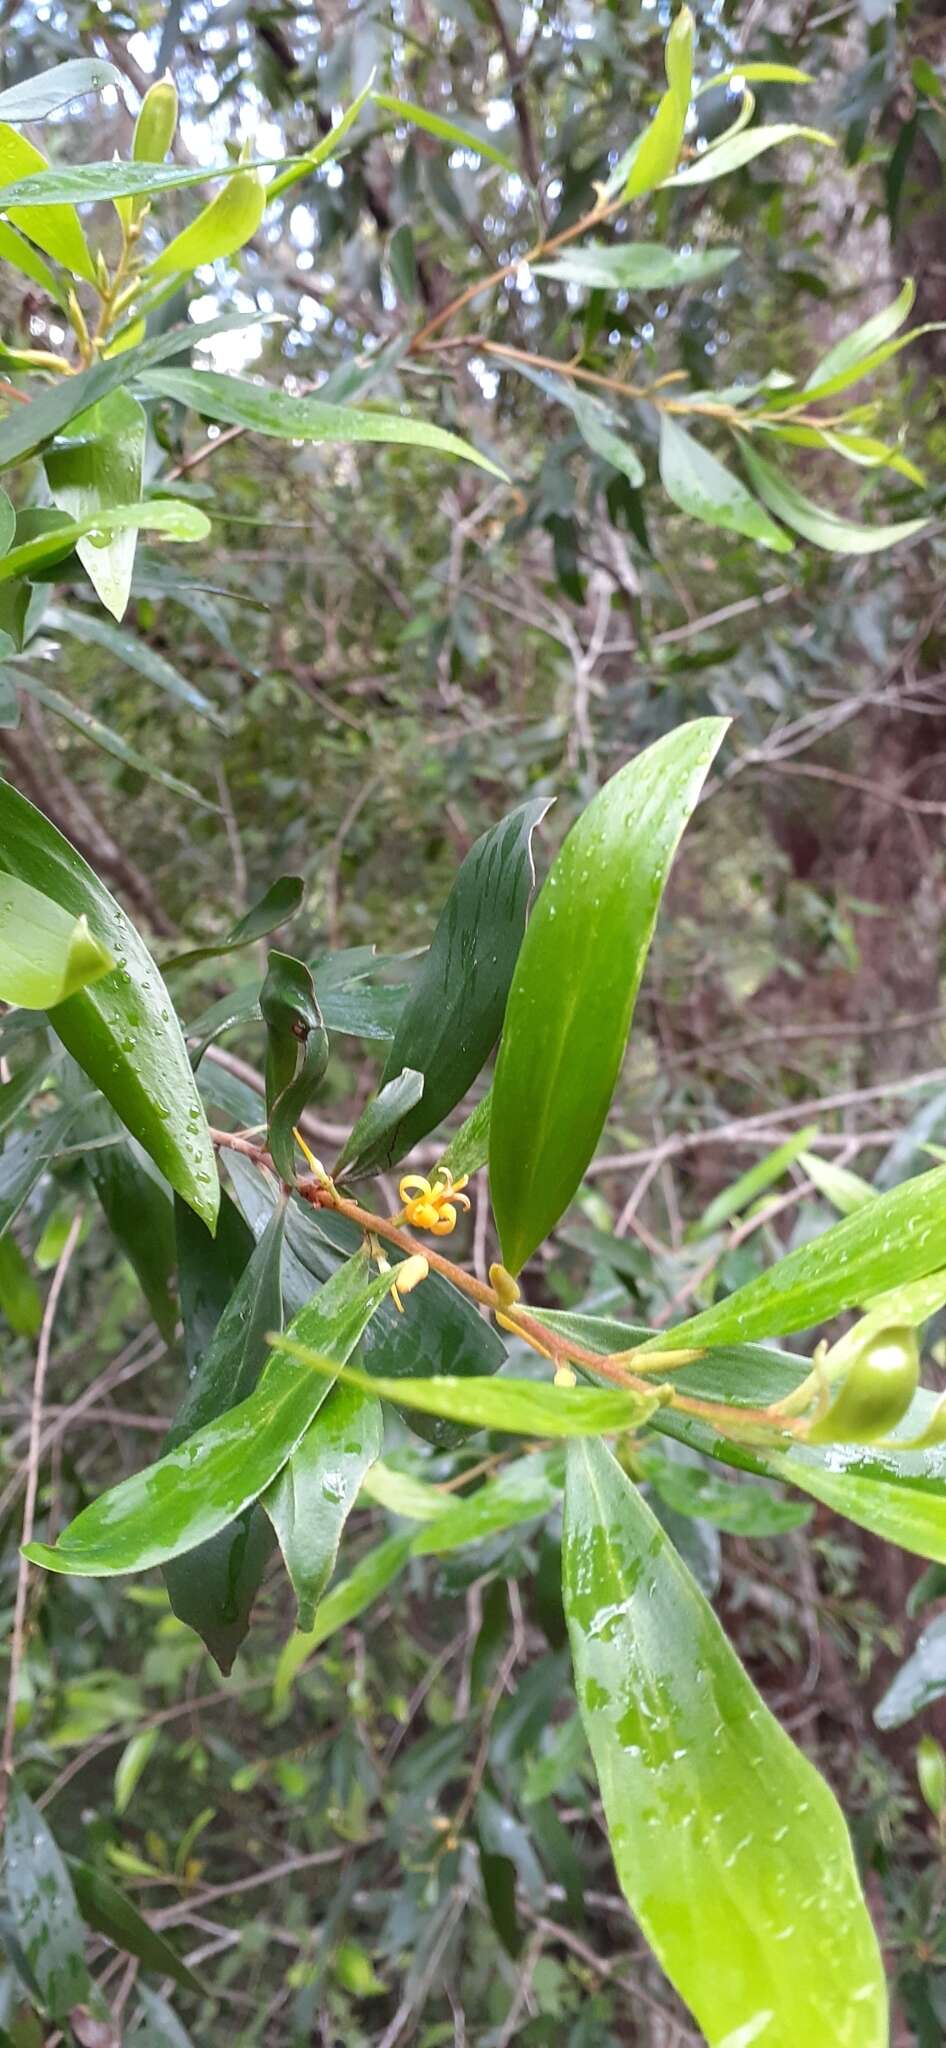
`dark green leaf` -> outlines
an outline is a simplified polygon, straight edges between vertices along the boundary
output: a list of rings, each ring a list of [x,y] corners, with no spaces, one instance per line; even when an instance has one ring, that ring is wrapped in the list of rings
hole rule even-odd
[[[35,677],[21,674],[22,686],[57,717],[63,718],[100,749],[112,755],[142,775],[206,810],[217,811],[218,806],[186,782],[156,764],[154,760],[142,754],[86,708],[79,706]]]
[[[63,2019],[73,2007],[87,2002],[92,1986],[84,1958],[84,1932],[66,1865],[46,1821],[28,1797],[17,1775],[10,1784],[4,1847],[4,1866],[7,1897],[16,1932],[31,1972],[39,1988],[44,2012],[52,2019]]]
[[[69,1858],[69,1868],[79,1907],[86,1923],[127,1954],[137,1957],[146,1968],[163,1977],[170,1977],[184,1989],[201,1995],[204,1989],[200,1981],[163,1935],[149,1924],[109,1877],[87,1863]]]
[[[358,1495],[364,1475],[379,1456],[383,1442],[382,1407],[374,1394],[345,1385],[334,1387],[293,1454],[261,1502],[272,1523],[298,1602],[297,1628],[306,1632],[313,1628],[317,1608],[334,1569],[344,1525]]]
[[[694,518],[706,524],[744,535],[778,552],[789,551],[793,543],[733,473],[680,426],[665,412],[660,421],[660,475],[665,489],[675,504]]]
[[[491,1192],[505,1265],[516,1273],[568,1207],[600,1136],[625,1048],[633,1009],[669,865],[726,727],[724,720],[706,719],[683,726],[647,749],[606,784],[569,832],[533,910],[514,973],[494,1082],[490,1145]]]
[[[336,1178],[347,1181],[373,1176],[389,1167],[406,1147],[401,1141],[401,1133],[411,1118],[411,1113],[421,1102],[425,1088],[424,1074],[410,1067],[406,1067],[384,1083],[377,1095],[369,1101],[345,1143],[332,1170]]]
[[[192,966],[246,946],[267,935],[294,916],[302,901],[305,886],[301,877],[288,875],[277,879],[258,902],[218,942],[193,948],[174,956],[164,963],[164,971]]]
[[[79,1105],[73,1104],[43,1117],[39,1122],[16,1134],[7,1144],[0,1155],[0,1235],[7,1230],[42,1174],[63,1146]]]
[[[30,1337],[37,1336],[42,1321],[43,1303],[33,1275],[22,1251],[13,1236],[8,1232],[0,1238],[0,1311],[15,1334]]]
[[[172,697],[213,718],[218,717],[209,699],[181,675],[165,657],[132,632],[123,630],[94,613],[57,605],[46,611],[43,624],[54,632],[61,632],[83,643],[101,647],[125,665],[134,669]]]
[[[85,1165],[114,1239],[134,1269],[154,1320],[168,1343],[173,1338],[177,1311],[169,1289],[175,1262],[175,1239],[173,1209],[165,1184],[159,1179],[146,1156],[137,1151],[102,1105],[100,1110],[92,1109],[83,1119],[82,1142],[114,1134],[117,1142],[107,1145],[92,1144],[85,1156]]]
[[[251,1255],[255,1239],[231,1196],[222,1194],[215,1234],[176,1196],[174,1205],[181,1316],[183,1321],[185,1356],[189,1380],[194,1380],[221,1318]]]
[[[211,1143],[181,1033],[160,975],[129,919],[78,853],[47,819],[7,783],[0,781],[0,870],[26,881],[76,917],[85,915],[94,938],[116,959],[116,967],[95,984],[71,996],[52,1011],[49,1018],[59,1037],[177,1191],[212,1225],[218,1209],[219,1186]]]
[[[842,1815],[825,1783],[764,1706],[707,1604],[650,1511],[603,1445],[569,1446],[563,1560],[565,1602],[580,1706],[598,1775],[618,1875],[630,1905],[669,1977],[690,2007],[712,2048],[756,2041],[777,2048],[830,2039],[837,2048],[887,2048],[887,2004],[883,1971]]]
[[[268,970],[258,1000],[267,1031],[265,1082],[269,1149],[278,1172],[286,1182],[294,1180],[296,1168],[294,1129],[324,1074],[328,1058],[328,1041],[310,970],[304,963],[272,949],[268,956]]]

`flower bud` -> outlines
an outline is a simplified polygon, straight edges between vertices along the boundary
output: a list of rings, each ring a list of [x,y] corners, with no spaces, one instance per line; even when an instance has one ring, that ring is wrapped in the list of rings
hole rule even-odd
[[[869,1443],[885,1435],[901,1421],[916,1392],[919,1372],[919,1354],[916,1333],[909,1327],[893,1327],[876,1334],[855,1359],[829,1410],[814,1421],[804,1434],[804,1440],[811,1444],[844,1443]]]

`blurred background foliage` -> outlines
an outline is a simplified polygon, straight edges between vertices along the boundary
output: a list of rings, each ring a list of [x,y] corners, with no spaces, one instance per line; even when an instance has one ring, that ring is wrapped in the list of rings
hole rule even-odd
[[[811,87],[759,86],[765,117],[806,119],[838,138],[834,154],[795,144],[688,198],[686,229],[741,252],[722,279],[661,295],[578,291],[520,268],[446,332],[465,344],[404,362],[404,342],[472,278],[523,256],[538,230],[528,177],[557,226],[578,217],[659,89],[669,7],[420,0],[321,6],[5,0],[0,84],[78,53],[110,55],[130,83],[54,123],[61,158],[102,160],[128,143],[140,90],[170,65],[182,96],[179,154],[199,164],[248,138],[259,157],[310,146],[366,81],[456,120],[519,164],[526,178],[375,112],[351,152],[293,193],[238,260],[200,274],[205,307],[278,314],[281,323],[222,338],[223,362],[341,393],[357,357],[367,400],[398,390],[508,466],[514,490],[411,450],[291,448],[223,429],[202,440],[170,404],[159,423],[182,488],[214,512],[213,541],[183,569],[142,548],[129,619],[93,638],[88,587],[58,589],[35,673],[159,769],[185,776],[212,809],[170,796],[34,697],[0,737],[7,773],[67,831],[153,936],[159,959],[220,937],[281,871],[305,878],[292,947],[425,945],[458,858],[525,791],[556,796],[541,858],[605,774],[683,717],[731,712],[735,737],[680,855],[605,1146],[533,1292],[558,1305],[595,1300],[656,1321],[699,1306],[823,1223],[828,1213],[798,1161],[776,1183],[777,1200],[696,1238],[692,1227],[711,1198],[807,1121],[822,1155],[884,1186],[919,1168],[946,1136],[942,936],[946,893],[943,335],[932,332],[881,371],[872,388],[926,482],[835,465],[828,486],[835,511],[879,522],[930,512],[928,532],[886,555],[840,558],[800,542],[787,557],[692,523],[661,496],[642,411],[643,486],[588,449],[574,416],[496,349],[686,375],[704,389],[807,365],[915,277],[920,320],[945,317],[946,16],[934,2],[697,6],[704,72],[750,57],[803,66]],[[360,1625],[336,1633],[280,1705],[271,1672],[291,1618],[282,1584],[264,1587],[254,1631],[225,1682],[154,1582],[41,1581],[18,1752],[63,1846],[103,1863],[175,1939],[205,1988],[162,1987],[103,1946],[98,1974],[134,2043],[467,2043],[669,2048],[697,2039],[633,1931],[615,1885],[585,1747],[569,1708],[553,1516],[441,1560],[416,1559]],[[813,1752],[850,1815],[898,1996],[897,2041],[935,2048],[946,2032],[943,1820],[917,1781],[918,1734],[946,1735],[946,1657],[935,1632],[946,1580],[818,1511],[807,1523],[753,1544],[669,1503],[652,1494],[784,1726]],[[47,1419],[50,1519],[142,1462],[175,1407],[183,1368],[99,1221],[76,1163],[39,1186],[17,1236],[44,1282],[81,1200],[88,1231],[68,1278]],[[14,1252],[2,1281],[5,1588],[12,1599],[21,1459],[41,1296]],[[363,1100],[376,1067],[369,1045],[335,1039],[322,1132]],[[50,308],[6,271],[0,306],[7,343],[56,343]],[[217,960],[177,972],[174,996],[193,1018],[249,969]],[[466,1246],[481,1266],[493,1254],[480,1190]],[[667,235],[667,193],[633,222],[640,239]],[[921,1630],[932,1626],[891,1704],[873,1715]],[[212,719],[174,698],[175,674],[206,693]],[[366,1551],[388,1526],[380,1507],[354,1518]],[[441,1453],[424,1476],[462,1476],[467,1454]],[[162,222],[189,219],[190,194],[166,194]],[[731,119],[732,98],[714,89],[707,122]],[[262,1044],[251,1028],[234,1055],[257,1066]]]

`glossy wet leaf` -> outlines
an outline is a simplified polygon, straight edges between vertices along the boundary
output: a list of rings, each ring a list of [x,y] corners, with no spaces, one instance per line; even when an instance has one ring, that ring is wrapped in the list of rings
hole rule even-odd
[[[197,965],[203,961],[237,950],[254,943],[294,917],[302,902],[305,886],[301,876],[286,875],[278,878],[252,908],[239,919],[219,941],[188,949],[164,963],[164,971]]]
[[[72,207],[125,197],[148,197],[157,192],[233,178],[257,168],[265,168],[274,160],[257,158],[252,164],[228,163],[200,166],[121,161],[92,162],[71,166],[45,167],[20,177],[0,148],[0,210],[23,216],[23,232],[31,232],[26,216],[52,204]],[[67,268],[79,269],[61,257]]]
[[[532,1452],[524,1457],[510,1462],[494,1479],[488,1479],[471,1494],[462,1498],[441,1495],[442,1508],[413,1539],[413,1554],[441,1555],[465,1545],[479,1542],[516,1525],[539,1519],[558,1505],[564,1476],[561,1454]]]
[[[73,2007],[85,2002],[91,1993],[91,1982],[84,1958],[85,1934],[66,1864],[44,1817],[27,1796],[18,1773],[10,1783],[4,1846],[4,1876],[8,1905],[20,1945],[40,1993],[43,2011],[52,2019],[63,2019]]]
[[[788,142],[806,140],[828,148],[835,148],[835,138],[822,131],[792,123],[774,123],[736,134],[707,150],[665,182],[674,187],[691,187],[708,183],[741,169],[767,151]]]
[[[61,437],[45,454],[44,464],[53,502],[77,522],[110,508],[134,504],[142,495],[147,420],[141,404],[126,390],[118,389],[72,421],[68,438]],[[88,538],[77,540],[76,551],[103,605],[118,621],[123,617],[129,599],[137,539],[136,529],[117,532],[104,546]]]
[[[483,1379],[438,1375],[429,1379],[407,1378],[392,1379],[347,1368],[337,1375],[342,1382],[409,1408],[472,1426],[539,1437],[566,1437],[635,1428],[645,1422],[658,1404],[660,1394],[576,1386],[560,1387],[541,1382],[499,1377]],[[287,1334],[286,1347],[304,1363],[309,1349]],[[314,1374],[330,1370],[313,1352],[309,1358]]]
[[[297,1675],[314,1651],[335,1632],[357,1618],[383,1593],[408,1562],[411,1548],[411,1535],[390,1536],[366,1554],[347,1577],[331,1588],[321,1601],[312,1631],[294,1633],[283,1648],[276,1665],[273,1690],[274,1706],[278,1711],[287,1705]]]
[[[84,1862],[70,1858],[69,1871],[79,1906],[86,1923],[124,1953],[138,1958],[145,1968],[163,1977],[169,1977],[184,1989],[200,1995],[205,1990],[199,1979],[168,1940],[142,1916],[130,1900],[105,1873]]]
[[[490,1186],[504,1263],[515,1274],[559,1219],[575,1193],[601,1133],[625,1049],[634,1006],[670,862],[726,727],[724,720],[708,719],[685,725],[648,748],[607,783],[570,830],[535,904],[514,972],[493,1085],[490,1143]]]
[[[472,1085],[492,1051],[501,1030],[510,983],[522,941],[535,875],[532,850],[533,833],[549,807],[545,799],[525,802],[479,838],[464,859],[449,894],[428,951],[402,1011],[381,1080],[388,1083],[406,1067],[423,1074],[423,1093],[392,1131],[391,1145],[378,1163],[390,1165],[439,1124]]]
[[[164,1449],[171,1450],[252,1394],[270,1355],[269,1335],[283,1327],[281,1273],[285,1208],[278,1206],[234,1287],[168,1433]],[[223,1671],[228,1672],[249,1625],[250,1611],[272,1549],[271,1532],[261,1506],[254,1502],[210,1539],[165,1565],[164,1577],[173,1613],[199,1634]]]
[[[906,520],[883,528],[871,527],[844,519],[829,508],[818,505],[799,490],[792,481],[744,441],[741,445],[742,460],[759,495],[774,513],[789,526],[815,545],[841,555],[861,555],[881,551],[922,531],[929,522],[923,518]]]
[[[121,74],[112,63],[99,59],[80,59],[61,63],[0,92],[0,121],[15,124],[36,122],[79,96],[103,90],[107,85],[121,85]]]
[[[90,512],[75,520],[65,519],[10,549],[0,560],[0,582],[41,571],[45,566],[58,560],[88,535],[100,535],[108,546],[113,535],[141,530],[160,532],[171,542],[188,543],[205,539],[210,531],[210,521],[199,508],[179,499],[151,499],[142,503],[110,506],[98,512]]]
[[[914,1648],[883,1695],[874,1711],[874,1718],[879,1728],[890,1729],[901,1726],[946,1693],[946,1613],[939,1613],[921,1634]]]
[[[210,419],[227,422],[267,436],[318,443],[394,443],[415,446],[464,459],[505,480],[499,467],[461,438],[425,420],[391,412],[358,410],[257,385],[250,380],[214,372],[147,370],[143,379],[149,391],[178,401]]]
[[[682,1345],[712,1345],[787,1334],[822,1323],[845,1309],[866,1303],[894,1286],[905,1285],[946,1266],[946,1168],[938,1168],[903,1183],[849,1215],[704,1312],[651,1338],[645,1348],[650,1352]]]
[[[623,243],[612,246],[588,242],[564,250],[550,261],[534,265],[535,274],[584,287],[612,291],[657,291],[701,283],[718,276],[734,262],[739,254],[737,248],[716,248],[679,252],[656,243]]]
[[[660,475],[667,494],[679,508],[701,522],[752,538],[762,545],[782,553],[791,550],[792,541],[732,471],[667,414],[662,414],[660,424]]]
[[[628,1902],[664,1969],[696,2018],[710,2048],[798,2048],[801,2041],[829,2040],[839,2048],[887,2048],[887,2003],[881,1959],[860,1887],[845,1822],[826,1784],[764,1706],[709,1607],[650,1510],[603,1445],[590,1443],[569,1446],[563,1560],[564,1593],[579,1704],[597,1772],[617,1872]]]
[[[214,1234],[179,1197],[175,1197],[174,1210],[179,1292],[188,1380],[193,1381],[213,1339],[220,1320],[238,1284],[254,1248],[255,1238],[230,1194],[223,1191]]]
[[[807,1126],[770,1152],[714,1198],[704,1211],[693,1235],[705,1235],[719,1229],[771,1187],[795,1161],[805,1154],[805,1149],[817,1135],[817,1126]]]
[[[385,1170],[406,1147],[401,1140],[401,1133],[412,1113],[422,1102],[425,1086],[424,1074],[410,1067],[406,1067],[382,1085],[377,1095],[368,1102],[336,1160],[332,1173],[338,1180],[348,1181],[368,1177]]]
[[[319,1371],[301,1366],[294,1353],[280,1346],[273,1354],[256,1390],[218,1420],[209,1422],[150,1467],[117,1485],[79,1514],[53,1547],[34,1542],[25,1552],[33,1562],[66,1574],[108,1576],[168,1562],[214,1537],[264,1492],[298,1444],[327,1394],[338,1365],[348,1357],[391,1283],[388,1274],[372,1278],[363,1254],[345,1265],[291,1324],[284,1343],[300,1344],[321,1362]]]
[[[85,913],[76,917],[34,887],[9,874],[0,885],[0,1000],[29,1009],[47,1010],[115,968],[115,958],[91,932]]]
[[[210,1223],[216,1215],[220,1191],[212,1147],[181,1033],[161,977],[131,922],[85,862],[47,819],[6,782],[0,782],[0,872],[30,883],[75,918],[86,916],[94,939],[116,959],[115,969],[53,1008],[49,1018],[58,1036],[173,1186]]]
[[[250,169],[238,169],[192,223],[171,240],[148,267],[148,277],[153,280],[191,272],[199,266],[232,256],[255,234],[260,225],[266,202],[266,189],[258,173]]]
[[[39,179],[48,176],[45,157],[26,136],[0,119],[0,211],[8,217],[11,225],[58,263],[71,275],[91,283],[95,282],[95,270],[78,216],[71,205],[50,203],[48,197],[40,205]],[[21,205],[16,204],[17,195],[24,201]]]
[[[278,1172],[286,1182],[294,1179],[298,1156],[293,1131],[323,1077],[328,1059],[328,1039],[309,968],[301,961],[272,949],[258,1002],[267,1030],[265,1078],[269,1149]]]
[[[279,1476],[263,1497],[263,1506],[272,1523],[298,1602],[297,1628],[305,1632],[313,1627],[318,1604],[333,1572],[345,1523],[356,1501],[365,1474],[379,1456],[383,1442],[382,1406],[374,1394],[344,1384],[334,1387]]]

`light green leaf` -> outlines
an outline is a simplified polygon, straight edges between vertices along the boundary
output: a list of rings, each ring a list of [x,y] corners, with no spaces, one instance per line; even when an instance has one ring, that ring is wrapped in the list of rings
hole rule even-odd
[[[760,155],[787,142],[805,140],[831,148],[835,147],[834,139],[823,131],[791,123],[780,123],[756,128],[736,134],[707,150],[675,175],[664,180],[665,185],[676,187],[690,187],[706,184],[740,169]]]
[[[674,170],[679,159],[685,129],[686,109],[681,108],[674,93],[669,91],[663,95],[652,119],[634,147],[622,195],[626,203],[641,198],[667,179]]]
[[[879,1479],[861,1476],[854,1466],[858,1450],[835,1444],[821,1458],[801,1445],[785,1453],[766,1454],[766,1463],[774,1475],[785,1480],[855,1524],[917,1556],[935,1562],[946,1563],[946,1495],[942,1475],[933,1485],[911,1484],[909,1474],[898,1467],[897,1454],[879,1452],[871,1445],[870,1456],[882,1475]],[[919,1466],[922,1454],[905,1453],[901,1457]],[[884,1483],[883,1472],[889,1460],[889,1483]]]
[[[149,1924],[113,1882],[99,1870],[74,1858],[68,1858],[67,1863],[82,1916],[90,1928],[105,1935],[118,1948],[139,1959],[145,1967],[163,1977],[170,1977],[183,1988],[202,1996],[204,1986],[163,1935]],[[142,2048],[139,2036],[137,2048]]]
[[[349,1355],[394,1278],[393,1272],[372,1278],[364,1254],[359,1254],[337,1273],[297,1317],[275,1351],[254,1394],[201,1428],[152,1466],[122,1482],[90,1505],[64,1530],[55,1547],[35,1542],[24,1549],[30,1560],[58,1573],[107,1576],[164,1564],[214,1537],[265,1491],[303,1437],[338,1372],[338,1363]],[[300,1345],[310,1363],[298,1364]]]
[[[781,1499],[765,1487],[724,1481],[703,1465],[672,1462],[663,1455],[646,1449],[638,1458],[639,1472],[674,1514],[705,1521],[728,1533],[763,1539],[806,1524],[812,1511],[797,1501]]]
[[[412,1520],[430,1521],[442,1513],[449,1498],[440,1490],[378,1459],[363,1478],[361,1495],[392,1513]]]
[[[151,280],[193,272],[197,267],[234,255],[257,232],[266,204],[266,189],[256,171],[246,169],[236,172],[189,226],[175,237],[149,266],[147,274]]]
[[[39,203],[38,179],[52,177],[54,184],[59,174],[46,172],[46,159],[36,147],[13,127],[0,121],[0,210],[7,215],[11,224],[73,276],[95,284],[96,272],[79,220],[72,206],[65,204]]]
[[[406,123],[453,145],[474,152],[512,174],[516,174],[518,167],[509,157],[497,149],[487,136],[471,130],[428,110],[420,105],[382,92],[372,91],[371,96],[374,103],[396,116],[399,122]]]
[[[896,298],[888,306],[842,337],[819,362],[806,380],[805,391],[810,392],[826,384],[833,385],[833,380],[854,368],[895,334],[909,315],[915,299],[915,286],[912,280],[907,280]]]
[[[764,61],[751,61],[744,63],[739,63],[724,70],[712,73],[696,85],[694,97],[698,97],[712,89],[742,80],[752,83],[772,82],[805,84],[814,82],[812,75],[791,65]]]
[[[0,559],[0,582],[31,573],[61,557],[88,535],[99,535],[106,541],[115,533],[141,529],[162,532],[171,542],[192,542],[204,539],[210,533],[210,520],[197,507],[182,500],[156,499],[133,505],[115,506],[75,521],[66,520],[13,548]]]
[[[441,1555],[465,1545],[484,1540],[503,1530],[544,1516],[558,1504],[564,1477],[561,1454],[545,1454],[533,1451],[507,1465],[495,1479],[488,1480],[473,1493],[453,1502],[441,1494],[442,1511],[429,1521],[414,1538],[412,1548],[414,1555]]]
[[[876,1191],[869,1182],[853,1172],[807,1151],[799,1153],[798,1162],[811,1182],[841,1215],[852,1214],[874,1198]]]
[[[160,1729],[153,1725],[140,1730],[131,1737],[122,1750],[114,1773],[113,1801],[116,1813],[121,1816],[128,1810],[139,1782],[160,1737]]]
[[[29,123],[42,119],[77,97],[93,92],[99,92],[109,85],[121,86],[123,76],[114,65],[101,59],[79,59],[60,64],[24,80],[0,93],[0,122]]]
[[[295,1178],[297,1156],[294,1129],[326,1070],[329,1043],[308,965],[275,949],[268,953],[267,972],[259,995],[260,1008],[267,1032],[265,1086],[269,1149],[278,1174],[289,1183]]]
[[[569,1446],[563,1555],[564,1593],[579,1704],[595,1763],[619,1880],[644,1934],[713,2048],[798,2048],[801,2041],[831,2041],[833,2048],[887,2048],[887,2003],[882,1966],[843,1818],[826,1784],[767,1711],[711,1610],[657,1521],[605,1448],[594,1443]]]
[[[684,122],[689,107],[693,76],[694,18],[690,7],[685,5],[680,8],[671,25],[665,45],[665,71],[669,88]]]
[[[811,1124],[774,1149],[714,1198],[704,1211],[693,1234],[703,1236],[717,1230],[769,1189],[802,1154],[818,1133],[817,1127]]]
[[[0,209],[16,218],[24,233],[38,240],[30,223],[38,209],[61,205],[63,212],[76,206],[129,197],[150,197],[153,193],[226,179],[230,180],[284,159],[254,159],[251,163],[234,161],[220,165],[188,166],[123,161],[95,162],[47,170],[39,152],[33,152],[33,163],[44,166],[22,176],[20,166],[5,146],[3,132],[0,131]],[[22,159],[22,173],[30,170],[25,158]]]
[[[469,1177],[483,1166],[488,1160],[492,1094],[490,1087],[454,1134],[438,1162],[456,1180],[465,1175]]]
[[[32,1338],[37,1336],[42,1323],[43,1303],[33,1274],[12,1233],[6,1232],[0,1239],[0,1310],[9,1326],[15,1334]]]
[[[345,1523],[358,1495],[366,1473],[380,1455],[384,1436],[381,1405],[375,1395],[344,1384],[334,1387],[291,1457],[261,1502],[272,1523],[297,1598],[299,1630],[310,1631],[314,1625],[317,1607],[334,1569]]]
[[[204,714],[216,719],[217,714],[210,700],[178,671],[168,659],[131,631],[124,631],[96,613],[56,604],[48,609],[43,620],[44,629],[69,635],[82,643],[101,647],[171,696]]]
[[[634,1005],[669,866],[727,724],[710,718],[685,725],[654,744],[614,776],[597,795],[568,834],[533,910],[514,973],[494,1081],[490,1141],[491,1194],[506,1267],[517,1273],[570,1203],[600,1136],[624,1053]]]
[[[878,552],[924,530],[929,522],[924,518],[913,519],[879,529],[844,520],[828,508],[819,507],[744,440],[741,445],[742,458],[753,484],[769,508],[789,526],[817,545],[832,553],[856,555]]]
[[[643,1394],[624,1390],[558,1386],[500,1376],[484,1378],[445,1375],[428,1378],[390,1378],[346,1368],[336,1375],[342,1382],[407,1408],[472,1426],[531,1436],[564,1438],[637,1427],[652,1414],[662,1398],[659,1388]],[[335,1371],[288,1331],[282,1343],[289,1354],[318,1374]]]
[[[0,875],[30,884],[75,919],[85,916],[95,941],[116,959],[116,968],[52,1009],[50,1020],[59,1037],[171,1183],[212,1227],[218,1207],[219,1184],[209,1135],[181,1033],[164,984],[135,928],[86,863],[48,820],[7,783],[0,781]]]
[[[288,1705],[296,1676],[315,1650],[337,1630],[354,1620],[384,1592],[409,1559],[412,1539],[409,1533],[388,1538],[365,1555],[347,1578],[335,1585],[321,1601],[313,1629],[306,1633],[294,1633],[285,1645],[277,1662],[273,1690],[273,1705],[278,1712]]]
[[[57,304],[63,304],[63,287],[37,250],[7,222],[0,220],[0,261],[9,264],[31,280]]]
[[[374,412],[325,403],[315,398],[298,398],[276,389],[259,386],[250,380],[208,371],[148,370],[142,380],[149,391],[175,400],[214,420],[228,422],[268,436],[320,443],[395,443],[421,447],[462,458],[505,481],[505,472],[459,437],[428,422],[391,412]]]
[[[535,274],[591,289],[656,291],[703,282],[717,276],[734,262],[740,253],[737,248],[704,249],[680,253],[656,243],[620,243],[611,246],[592,242],[566,249],[549,261],[534,265]]]
[[[0,882],[0,1000],[29,1009],[47,1010],[108,973],[116,965],[113,955],[91,933],[85,913],[75,917],[36,889],[9,874]]]
[[[373,73],[372,76],[328,133],[310,153],[278,172],[267,188],[266,199],[268,205],[287,189],[319,168],[322,164],[336,156],[340,143],[356,121],[367,100],[372,96]]]
[[[72,422],[68,439],[55,442],[45,455],[44,464],[53,502],[78,523],[113,507],[137,503],[142,491],[147,422],[143,408],[127,390],[117,390]],[[104,547],[88,538],[77,541],[77,552],[101,601],[117,620],[121,620],[128,603],[137,541],[135,528],[119,531]]]
[[[703,523],[747,536],[778,552],[790,551],[793,543],[733,473],[717,457],[704,448],[667,413],[662,413],[660,421],[660,475],[667,494],[679,508]]]

